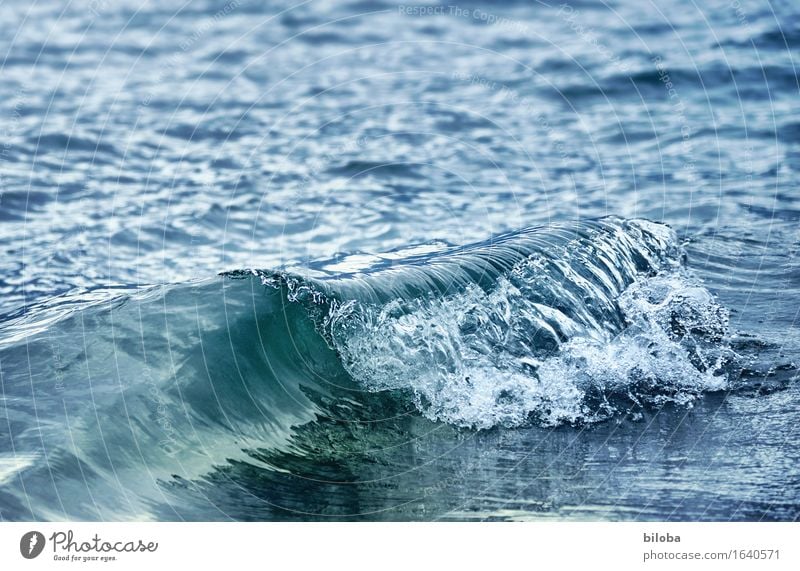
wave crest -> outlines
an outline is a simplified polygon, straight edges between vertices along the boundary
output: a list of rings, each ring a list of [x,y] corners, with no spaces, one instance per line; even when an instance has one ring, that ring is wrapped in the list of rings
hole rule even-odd
[[[428,418],[470,428],[511,427],[533,422],[545,425],[594,422],[647,405],[689,402],[704,391],[725,389],[727,381],[723,369],[728,353],[722,340],[727,331],[728,313],[683,267],[684,255],[671,229],[651,222],[606,219],[572,228],[531,229],[476,246],[458,249],[419,264],[415,261],[355,276],[302,280],[284,275],[262,276],[266,283],[285,283],[288,298],[325,306],[319,317],[319,330],[339,355],[345,370],[368,390],[408,394],[418,409]]]

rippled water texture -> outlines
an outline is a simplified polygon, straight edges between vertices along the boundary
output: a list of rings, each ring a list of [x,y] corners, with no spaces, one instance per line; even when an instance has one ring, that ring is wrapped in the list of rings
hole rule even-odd
[[[308,1],[294,5],[237,0],[192,3],[93,0],[64,3],[11,1],[0,13],[0,519],[375,520],[459,519],[796,520],[800,517],[800,315],[800,79],[800,8],[786,0],[447,3],[440,5]]]

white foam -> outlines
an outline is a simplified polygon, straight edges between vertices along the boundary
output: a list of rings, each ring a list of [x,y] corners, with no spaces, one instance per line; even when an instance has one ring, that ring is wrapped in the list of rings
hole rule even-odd
[[[704,391],[725,389],[728,381],[720,369],[727,353],[721,339],[727,328],[728,315],[707,290],[680,271],[638,280],[615,300],[627,326],[618,333],[578,324],[556,309],[527,300],[516,287],[503,278],[490,294],[474,286],[457,295],[373,307],[350,304],[333,313],[329,324],[333,340],[350,374],[371,391],[406,391],[423,414],[432,419],[472,428],[511,427],[531,422],[547,425],[598,421],[643,405],[688,404]],[[561,343],[564,333],[570,340]]]

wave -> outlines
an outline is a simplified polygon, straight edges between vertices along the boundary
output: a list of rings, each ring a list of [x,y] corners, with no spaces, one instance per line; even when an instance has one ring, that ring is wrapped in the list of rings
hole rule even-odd
[[[672,229],[650,222],[609,218],[576,226],[560,225],[514,232],[483,243],[430,256],[415,257],[355,275],[311,279],[285,273],[253,272],[266,285],[285,290],[286,300],[310,303],[318,333],[338,356],[348,375],[367,390],[405,393],[428,418],[470,428],[513,427],[533,422],[548,425],[595,422],[644,404],[687,403],[704,391],[726,389],[725,365],[733,355],[723,342],[728,326],[728,312],[684,270],[684,256]]]
[[[646,220],[609,219],[528,229],[464,247],[433,246],[369,257],[370,265],[346,274],[331,268],[356,267],[341,260],[316,265],[304,273],[246,270],[226,273],[219,278],[122,294],[105,301],[58,302],[3,326],[0,353],[11,446],[0,451],[3,502],[22,517],[112,519],[142,516],[164,493],[162,484],[179,471],[184,479],[198,478],[219,464],[245,462],[268,471],[286,471],[287,457],[319,460],[329,441],[354,438],[359,426],[396,426],[396,419],[418,416],[464,429],[593,423],[670,403],[689,404],[705,391],[724,390],[731,384],[725,369],[735,356],[727,344],[728,312],[686,271],[684,254],[672,229]],[[75,488],[92,490],[92,502]],[[117,498],[116,503],[95,502],[96,498]]]

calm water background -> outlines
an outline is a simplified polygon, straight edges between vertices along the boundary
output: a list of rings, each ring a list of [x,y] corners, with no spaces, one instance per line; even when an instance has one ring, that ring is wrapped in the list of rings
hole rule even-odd
[[[317,518],[414,519],[456,518],[797,519],[800,515],[800,386],[795,380],[800,354],[800,192],[796,186],[800,169],[800,7],[790,1],[520,2],[412,6],[378,2],[152,2],[4,2],[0,15],[0,339],[11,347],[0,362],[10,400],[16,384],[42,376],[36,352],[24,359],[26,333],[48,331],[48,319],[142,286],[187,282],[238,268],[302,268],[323,257],[342,271],[356,271],[380,252],[417,245],[465,244],[521,227],[614,215],[665,222],[675,228],[687,251],[689,268],[731,313],[730,331],[749,352],[757,382],[746,390],[710,394],[690,406],[647,411],[642,418],[592,426],[465,431],[410,415],[375,433],[334,432],[292,457],[251,460],[221,456],[199,471],[167,468],[159,483],[169,497],[110,508],[101,497],[129,488],[121,479],[94,495],[94,508],[60,504],[45,492],[30,501],[23,474],[48,458],[44,439],[24,441],[60,409],[58,402],[7,401],[0,422],[0,518],[312,519]],[[69,367],[57,350],[52,371]],[[218,446],[237,449],[234,436]]]

